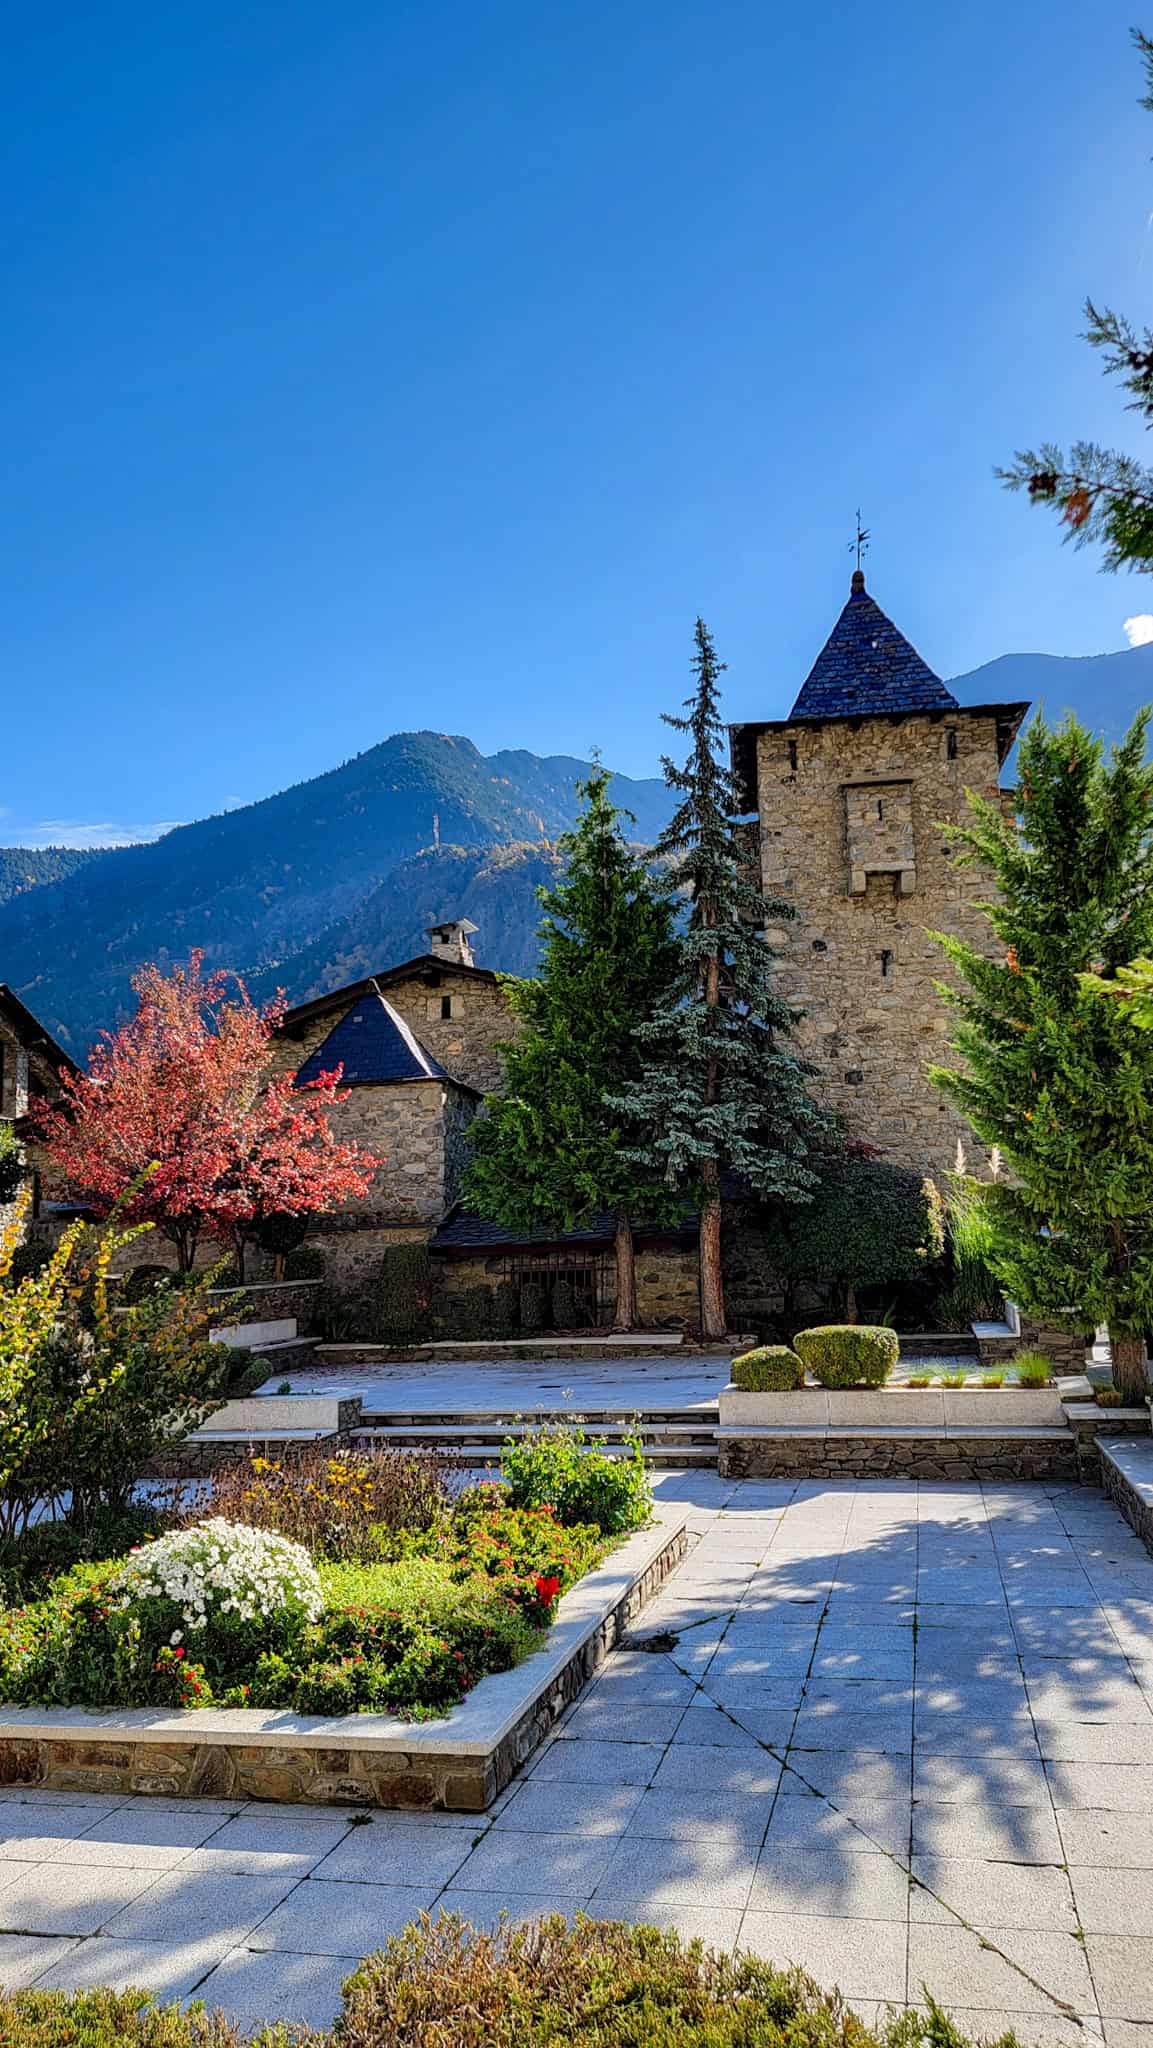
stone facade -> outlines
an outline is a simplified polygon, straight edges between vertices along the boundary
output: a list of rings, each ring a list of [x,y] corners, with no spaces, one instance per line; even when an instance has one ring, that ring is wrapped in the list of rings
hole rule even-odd
[[[757,738],[756,789],[763,888],[795,908],[797,920],[768,934],[781,953],[780,986],[805,1014],[796,1034],[800,1048],[818,1069],[817,1094],[843,1117],[850,1133],[879,1147],[888,1158],[920,1171],[939,1172],[954,1165],[959,1142],[973,1158],[974,1142],[967,1125],[928,1080],[925,1068],[944,1053],[950,1021],[933,983],[947,973],[933,930],[986,947],[990,932],[976,905],[988,892],[988,878],[950,865],[946,838],[936,827],[964,819],[966,787],[995,800],[999,773],[998,719],[995,713],[962,712],[768,727]]]
[[[497,1045],[516,1036],[521,1026],[508,1007],[507,999],[497,978],[476,970],[469,974],[431,969],[421,975],[388,984],[388,997],[427,1050],[457,1079],[483,1094],[498,1091],[502,1084],[502,1067]],[[444,1005],[451,1005],[451,1016],[443,1016]]]
[[[379,976],[379,986],[424,1048],[458,1081],[482,1094],[500,1089],[502,1068],[497,1045],[516,1036],[520,1025],[510,1010],[498,977],[482,969],[448,965],[429,958]],[[276,1045],[275,1068],[299,1069],[364,990],[363,982],[336,993],[347,1000],[319,1009],[319,1005],[301,1005],[300,1020],[290,1011]]]
[[[6,985],[0,984],[0,1121],[19,1126],[37,1099],[53,1100],[59,1095],[61,1075],[72,1068],[73,1062],[16,995]],[[25,1142],[24,1155],[28,1168],[35,1171],[39,1164],[35,1145]],[[0,1204],[0,1231],[13,1219],[14,1204]]]

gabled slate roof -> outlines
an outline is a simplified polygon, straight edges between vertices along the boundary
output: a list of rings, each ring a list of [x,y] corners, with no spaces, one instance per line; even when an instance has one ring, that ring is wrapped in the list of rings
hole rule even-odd
[[[956,699],[866,591],[863,572],[854,572],[849,598],[793,705],[789,721],[960,709]]]
[[[374,989],[363,995],[345,1014],[297,1072],[296,1087],[301,1087],[339,1066],[342,1086],[452,1079],[443,1067],[422,1047],[403,1018],[381,993]]]

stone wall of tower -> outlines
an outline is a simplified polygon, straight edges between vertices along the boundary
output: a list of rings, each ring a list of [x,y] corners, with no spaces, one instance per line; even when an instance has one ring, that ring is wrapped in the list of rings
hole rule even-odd
[[[819,1070],[814,1092],[843,1118],[850,1134],[877,1146],[886,1157],[920,1171],[940,1172],[953,1164],[960,1139],[972,1161],[979,1155],[969,1128],[927,1079],[926,1067],[944,1051],[950,1022],[933,982],[948,976],[940,949],[927,934],[935,929],[987,947],[990,933],[975,904],[989,893],[988,878],[952,866],[938,824],[964,820],[966,786],[994,799],[999,785],[995,718],[961,711],[954,714],[892,716],[770,730],[758,735],[757,786],[763,887],[793,904],[798,918],[770,934],[781,951],[780,986],[807,1013],[798,1029],[798,1044]]]

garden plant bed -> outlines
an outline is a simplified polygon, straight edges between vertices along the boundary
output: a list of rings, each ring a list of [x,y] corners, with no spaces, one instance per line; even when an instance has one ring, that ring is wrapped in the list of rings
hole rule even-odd
[[[441,1720],[406,1725],[391,1715],[366,1713],[329,1717],[255,1709],[89,1711],[79,1708],[0,1706],[0,1784],[40,1786],[62,1792],[143,1793],[168,1797],[220,1796],[433,1810],[483,1811],[503,1789],[683,1556],[686,1545],[684,1513],[657,1513],[648,1526],[629,1537],[563,1597],[545,1644],[513,1669],[483,1677],[465,1701]]]

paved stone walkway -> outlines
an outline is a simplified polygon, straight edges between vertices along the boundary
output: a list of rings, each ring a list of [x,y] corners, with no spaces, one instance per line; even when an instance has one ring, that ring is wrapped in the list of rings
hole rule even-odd
[[[331,1396],[361,1395],[366,1410],[423,1413],[484,1412],[504,1416],[541,1409],[552,1411],[569,1406],[577,1416],[607,1410],[697,1407],[713,1404],[731,1376],[728,1353],[710,1357],[643,1356],[605,1360],[560,1355],[553,1359],[475,1362],[448,1361],[366,1365],[312,1364],[281,1375],[272,1369],[269,1384],[274,1387],[287,1380],[293,1393],[316,1393]]]
[[[660,1494],[688,1501],[698,1543],[642,1624],[677,1634],[671,1651],[618,1653],[491,1816],[349,1816],[328,1810],[7,1793],[0,1808],[0,1982],[51,1985],[133,1982],[218,2003],[249,2028],[272,2016],[327,2022],[352,1961],[425,1907],[448,1906],[477,1921],[560,1908],[653,1921],[805,1966],[869,2017],[884,2003],[920,2002],[924,1987],[980,2036],[1012,2023],[1023,2042],[1153,2046],[1153,1562],[1110,1505],[1091,1489],[722,1481],[710,1473],[665,1477]]]

